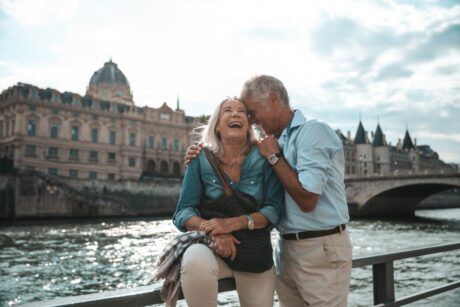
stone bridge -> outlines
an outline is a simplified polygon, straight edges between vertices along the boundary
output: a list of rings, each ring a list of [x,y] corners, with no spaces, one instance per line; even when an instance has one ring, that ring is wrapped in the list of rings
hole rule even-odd
[[[416,208],[423,200],[432,195],[453,188],[460,188],[460,173],[452,173],[448,174],[425,174],[409,175],[368,177],[362,178],[351,178],[345,179],[347,198],[351,215],[358,216],[370,216],[413,215]]]

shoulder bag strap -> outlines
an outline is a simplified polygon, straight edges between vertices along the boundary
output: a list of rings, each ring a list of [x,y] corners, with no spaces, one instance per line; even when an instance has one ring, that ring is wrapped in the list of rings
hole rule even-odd
[[[222,183],[224,190],[225,195],[229,196],[234,194],[233,193],[233,192],[228,182],[228,181],[224,175],[215,157],[207,148],[203,147],[202,149],[204,152],[209,162],[220,179]]]

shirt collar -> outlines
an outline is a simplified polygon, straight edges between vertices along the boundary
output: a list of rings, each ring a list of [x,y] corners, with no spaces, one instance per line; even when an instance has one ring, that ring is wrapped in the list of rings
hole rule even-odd
[[[295,128],[302,125],[304,122],[305,124],[306,119],[302,112],[299,110],[295,110],[294,113],[294,115],[291,120],[288,126],[283,130],[282,135],[286,135],[289,136],[294,128]]]

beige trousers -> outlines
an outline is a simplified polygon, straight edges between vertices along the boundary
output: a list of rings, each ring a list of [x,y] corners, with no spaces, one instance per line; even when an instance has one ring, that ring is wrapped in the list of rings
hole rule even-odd
[[[277,270],[277,277],[276,288],[280,302],[280,307],[326,306],[330,307],[337,306],[347,306],[350,279],[351,273],[352,249],[348,233],[345,229],[343,232],[318,238],[298,240],[285,240],[281,238],[278,243],[276,256]]]
[[[240,306],[247,307],[272,307],[275,288],[275,271],[273,267],[269,270],[262,273],[250,273],[235,271],[231,270],[220,257],[214,254],[206,245],[200,244],[193,244],[184,253],[181,265],[181,283],[183,292],[188,306],[193,307],[217,307],[218,279],[233,277],[236,283],[236,288],[239,298]]]

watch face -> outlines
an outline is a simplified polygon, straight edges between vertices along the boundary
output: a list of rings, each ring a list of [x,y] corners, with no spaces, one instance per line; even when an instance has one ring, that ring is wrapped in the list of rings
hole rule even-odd
[[[273,165],[277,162],[279,158],[275,155],[270,155],[268,158],[268,162],[272,165]]]

